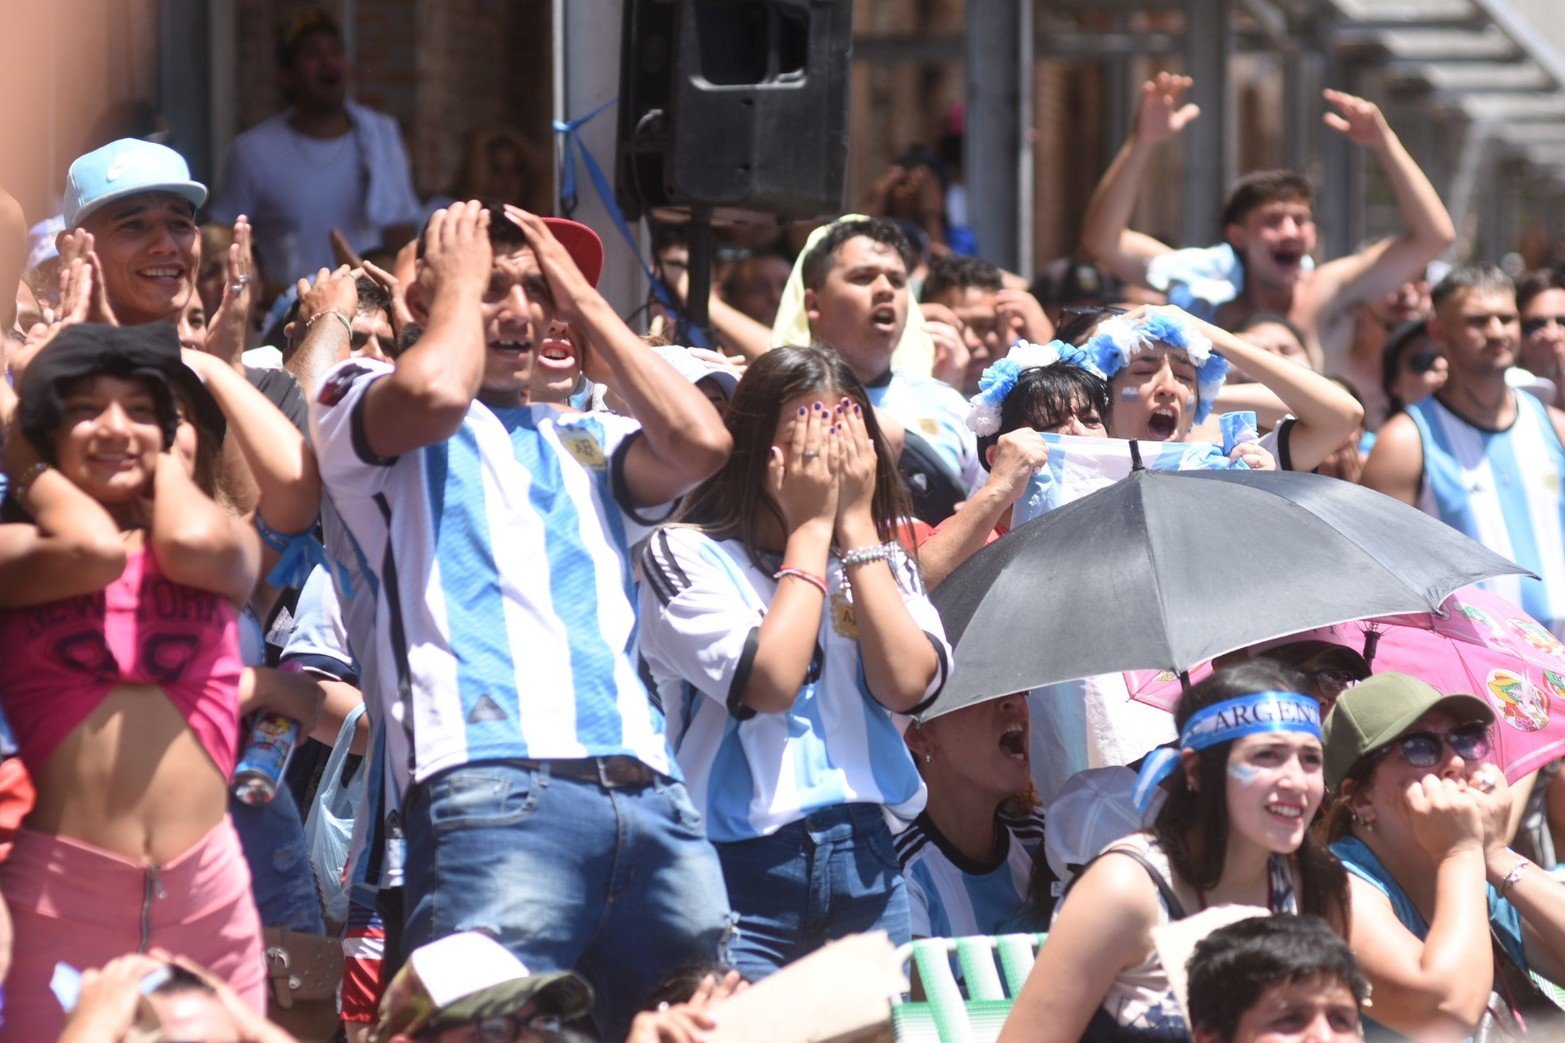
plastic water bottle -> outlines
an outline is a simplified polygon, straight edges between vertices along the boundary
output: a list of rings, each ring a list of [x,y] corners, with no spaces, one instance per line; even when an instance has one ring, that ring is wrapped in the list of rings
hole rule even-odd
[[[233,793],[241,801],[250,805],[263,805],[271,802],[275,797],[288,763],[300,737],[301,723],[282,714],[263,711],[252,717],[246,742],[236,766],[233,781]]]

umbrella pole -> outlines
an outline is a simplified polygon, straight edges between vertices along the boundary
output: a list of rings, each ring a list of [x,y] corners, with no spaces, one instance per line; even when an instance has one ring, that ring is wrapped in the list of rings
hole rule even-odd
[[[1182,694],[1188,696],[1192,689],[1189,672],[1185,670],[1182,670],[1177,673],[1181,684]]]
[[[1366,631],[1363,652],[1363,656],[1367,666],[1373,668],[1377,647],[1382,635],[1381,631],[1372,627]]]
[[[1139,448],[1138,440],[1134,439],[1130,439],[1129,444],[1133,473],[1145,469]]]

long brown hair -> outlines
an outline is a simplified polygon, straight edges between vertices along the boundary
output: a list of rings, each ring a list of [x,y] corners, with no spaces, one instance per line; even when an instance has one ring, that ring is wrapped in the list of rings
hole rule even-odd
[[[801,396],[819,392],[825,401],[843,394],[862,407],[865,426],[876,453],[876,477],[871,509],[881,540],[894,540],[899,521],[912,515],[906,493],[861,382],[836,352],[819,346],[786,346],[772,349],[750,365],[727,406],[725,417],[734,449],[721,469],[689,495],[679,521],[700,527],[715,538],[740,540],[755,566],[765,568],[760,555],[765,550],[782,551],[760,546],[761,518],[767,514],[786,530],[786,520],[767,488],[770,453],[783,405]]]
[[[1208,747],[1196,753],[1199,789],[1191,789],[1182,767],[1169,779],[1169,794],[1150,829],[1167,855],[1173,871],[1199,891],[1209,891],[1218,884],[1225,861],[1229,827],[1226,793],[1227,766],[1233,744],[1232,740]],[[1241,661],[1220,669],[1185,693],[1176,709],[1175,724],[1180,730],[1198,710],[1221,701],[1267,691],[1304,691],[1304,678],[1296,671],[1266,658]],[[1297,852],[1301,884],[1299,911],[1322,916],[1341,931],[1347,924],[1348,888],[1345,869],[1309,830]]]

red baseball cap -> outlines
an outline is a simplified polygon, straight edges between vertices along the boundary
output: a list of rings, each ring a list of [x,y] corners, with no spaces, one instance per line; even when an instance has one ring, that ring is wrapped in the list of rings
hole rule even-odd
[[[589,283],[596,287],[602,272],[604,260],[604,249],[600,236],[587,225],[569,219],[553,217],[540,218],[569,254]]]

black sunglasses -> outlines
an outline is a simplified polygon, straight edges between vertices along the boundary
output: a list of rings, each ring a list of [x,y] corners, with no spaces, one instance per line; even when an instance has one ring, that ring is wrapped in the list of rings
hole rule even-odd
[[[1405,364],[1411,372],[1419,374],[1426,373],[1432,369],[1438,361],[1444,358],[1444,354],[1436,349],[1426,348],[1410,354],[1405,360]]]
[[[1443,745],[1447,746],[1465,761],[1481,761],[1491,751],[1486,725],[1479,723],[1471,723],[1454,728],[1443,736],[1426,732],[1409,732],[1376,752],[1377,759],[1397,749],[1410,767],[1431,768],[1439,762]]]
[[[1535,335],[1551,325],[1555,325],[1565,327],[1565,315],[1547,315],[1533,317],[1522,320],[1520,328],[1523,336],[1529,337]]]

